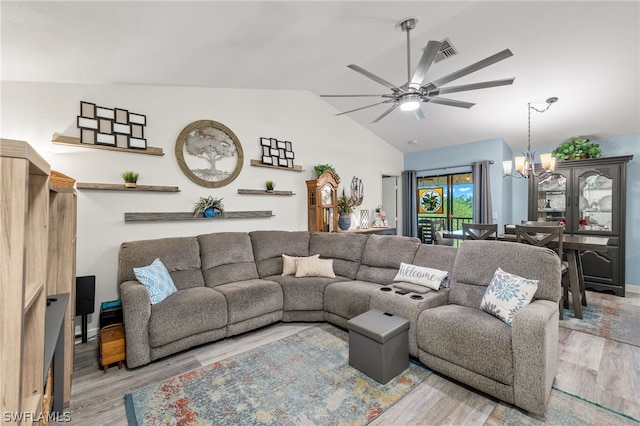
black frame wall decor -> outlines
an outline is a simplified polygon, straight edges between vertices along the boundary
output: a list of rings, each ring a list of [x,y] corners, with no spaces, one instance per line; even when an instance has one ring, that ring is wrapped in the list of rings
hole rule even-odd
[[[295,156],[292,147],[292,143],[289,141],[282,141],[272,138],[260,137],[260,143],[262,150],[260,162],[263,164],[288,168],[294,168],[294,160]]]
[[[223,124],[212,120],[199,120],[190,124],[183,129],[176,140],[175,151],[177,161],[184,174],[192,181],[201,186],[213,188],[226,186],[238,177],[243,167],[244,153],[239,140],[233,131]],[[218,168],[217,162],[222,162],[222,168]]]
[[[129,112],[128,110],[120,108],[110,108],[99,106],[90,102],[80,101],[80,114],[77,118],[77,127],[81,129],[81,133],[80,142],[86,144],[104,145],[132,149],[147,149],[147,142],[144,136],[146,123],[146,116],[142,114]]]

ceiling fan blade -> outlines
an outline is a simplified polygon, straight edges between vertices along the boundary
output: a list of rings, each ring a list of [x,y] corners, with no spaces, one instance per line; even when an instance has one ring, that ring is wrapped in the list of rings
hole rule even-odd
[[[422,120],[425,119],[425,116],[421,108],[419,107],[413,111],[416,119],[418,120]]]
[[[512,56],[513,54],[508,48],[500,52],[475,63],[450,74],[439,79],[431,82],[434,86],[438,87],[486,67]]]
[[[446,87],[439,88],[426,93],[430,96],[444,95],[446,93],[464,92],[468,90],[486,89],[488,87],[505,86],[512,84],[515,78],[507,78],[500,80],[484,81],[481,83],[464,84],[460,86]]]
[[[463,108],[467,108],[468,109],[475,105],[475,103],[473,103],[462,101],[450,99],[435,97],[428,97],[426,102],[439,104]]]
[[[385,101],[384,101],[372,104],[354,109],[336,114],[337,116],[340,115],[348,114],[349,113],[354,112],[368,108],[378,105],[386,103],[392,102],[392,100],[387,100]]]
[[[397,103],[396,103],[371,122],[372,123],[376,123],[393,111],[398,105]]]
[[[400,89],[391,83],[376,75],[371,73],[355,64],[351,64],[347,67],[381,84],[395,92],[400,91]]]
[[[320,95],[320,97],[380,97],[389,96],[391,95],[385,94],[386,95],[376,94],[346,94],[344,95]]]
[[[415,89],[417,89],[421,86],[423,82],[427,72],[432,64],[435,57],[443,42],[435,41],[429,41],[423,52],[422,56],[417,66],[410,83],[409,86]]]

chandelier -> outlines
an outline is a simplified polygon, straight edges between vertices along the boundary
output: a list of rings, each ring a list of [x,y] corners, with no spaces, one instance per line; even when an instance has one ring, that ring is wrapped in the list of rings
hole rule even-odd
[[[528,179],[532,175],[538,177],[553,172],[555,167],[555,157],[550,153],[546,153],[540,154],[540,158],[542,170],[536,173],[534,160],[535,152],[531,150],[531,110],[541,113],[547,111],[552,104],[558,101],[558,97],[551,97],[546,100],[547,108],[540,110],[533,107],[528,102],[528,140],[527,151],[522,153],[522,156],[515,156],[514,161],[508,160],[503,162],[503,177],[512,177]],[[513,167],[515,162],[515,172]]]

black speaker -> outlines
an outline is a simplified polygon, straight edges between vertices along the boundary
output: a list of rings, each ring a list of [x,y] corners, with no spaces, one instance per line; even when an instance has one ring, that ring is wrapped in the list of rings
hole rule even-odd
[[[76,316],[91,314],[95,312],[95,276],[84,276],[76,278],[76,304],[75,308],[76,312]]]

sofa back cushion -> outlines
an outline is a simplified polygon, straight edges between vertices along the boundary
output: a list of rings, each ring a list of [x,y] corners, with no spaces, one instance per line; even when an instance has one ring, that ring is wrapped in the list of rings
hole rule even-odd
[[[119,283],[136,279],[133,271],[133,267],[141,267],[149,265],[158,257],[166,267],[177,289],[179,290],[194,287],[204,286],[204,281],[201,271],[200,251],[198,242],[195,237],[176,237],[168,238],[125,242],[121,244],[119,255],[118,276]]]
[[[258,278],[251,241],[248,234],[244,232],[221,232],[201,235],[197,237],[200,247],[203,276],[207,287],[213,287],[224,284]]]
[[[430,268],[448,272],[450,277],[453,270],[454,264],[458,249],[455,247],[442,245],[426,244],[420,244],[412,264],[417,266]]]
[[[309,256],[309,233],[305,231],[254,231],[249,233],[258,274],[260,278],[282,274],[282,254],[299,257],[304,257]]]
[[[416,238],[396,236],[370,235],[366,242],[360,267],[355,279],[386,285],[392,283],[402,262],[411,264],[420,245],[420,240]]]
[[[524,278],[538,280],[538,287],[534,295],[534,299],[543,299],[558,302],[561,294],[561,268],[559,256],[550,249],[512,242],[490,241],[476,241],[468,240],[462,242],[458,251],[451,276],[449,299],[449,304],[456,304],[479,309],[484,294],[497,268]]]
[[[329,258],[333,259],[333,270],[336,275],[351,279],[355,279],[361,262],[364,249],[368,236],[363,234],[347,234],[323,232],[315,232],[311,234],[309,244],[309,253],[312,255],[319,254],[321,258]]]

